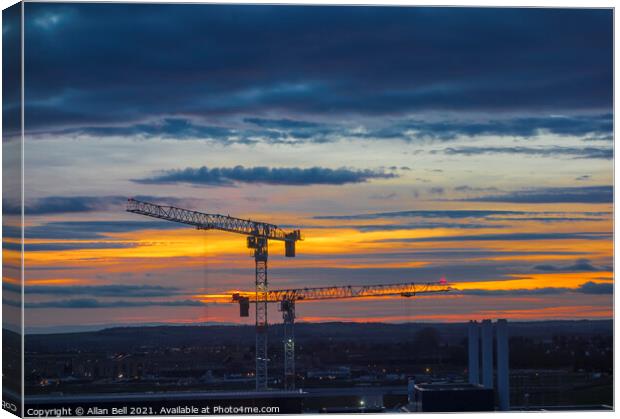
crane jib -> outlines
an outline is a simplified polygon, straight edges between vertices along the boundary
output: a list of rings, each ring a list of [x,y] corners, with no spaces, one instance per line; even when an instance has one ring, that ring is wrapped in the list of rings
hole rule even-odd
[[[288,248],[294,249],[294,242],[302,239],[299,229],[287,232],[275,225],[271,224],[216,214],[205,213],[179,208],[172,206],[165,206],[137,200],[129,198],[128,202],[127,211],[151,217],[193,226],[198,229],[211,230],[217,230],[258,237],[263,237],[271,240],[286,241]]]
[[[414,297],[417,295],[448,292],[454,290],[448,283],[398,283],[396,284],[386,284],[362,286],[352,286],[352,285],[340,286],[274,290],[270,290],[267,295],[268,302],[274,303],[286,300],[291,301],[309,301],[339,299],[361,298],[394,296],[409,297]],[[251,297],[236,293],[232,295],[232,302],[238,302],[243,305],[256,302]]]

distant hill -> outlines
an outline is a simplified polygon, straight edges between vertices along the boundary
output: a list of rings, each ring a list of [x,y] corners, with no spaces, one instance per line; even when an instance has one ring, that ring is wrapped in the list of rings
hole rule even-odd
[[[70,350],[93,351],[128,351],[148,347],[210,346],[220,344],[254,345],[254,326],[241,325],[231,326],[216,325],[210,326],[168,326],[154,326],[118,327],[95,331],[73,333],[31,334],[26,336],[26,350],[33,352],[62,352]],[[457,343],[467,337],[467,323],[415,323],[397,324],[375,323],[298,323],[295,327],[296,340],[300,343],[309,340],[355,340],[393,342],[413,339],[416,332],[428,327],[435,328],[446,343]],[[613,331],[613,320],[580,320],[578,321],[553,321],[509,322],[509,332],[511,336],[520,336],[538,339],[546,339],[556,335],[584,336],[591,335],[611,335]],[[273,342],[281,338],[282,332],[280,323],[270,326],[269,331]],[[4,331],[5,338],[8,332]]]

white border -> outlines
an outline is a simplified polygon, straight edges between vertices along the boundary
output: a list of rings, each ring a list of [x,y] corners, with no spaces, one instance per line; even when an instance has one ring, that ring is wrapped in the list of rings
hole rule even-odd
[[[133,1],[109,0],[104,3],[179,3],[202,4],[279,4],[334,5],[421,6],[440,6],[501,7],[551,7],[574,8],[615,8],[615,2],[607,0],[592,0],[588,1],[568,0],[525,0],[517,1],[501,0],[478,0],[474,2],[463,0],[442,1],[434,0],[417,1],[413,0],[336,0],[320,0],[268,1],[260,0],[198,1],[154,0],[144,1]],[[581,418],[584,414],[605,417],[615,416],[615,412],[558,412],[536,413],[520,413],[514,412],[506,413],[492,412],[492,418],[501,418],[508,417],[515,418],[522,418],[543,414],[566,418]],[[22,2],[22,84],[21,88],[22,102],[22,165],[21,170],[22,190],[22,269],[24,264],[23,255],[23,238],[24,162],[24,82],[23,78],[24,66],[24,7]],[[618,59],[615,53],[615,47],[618,43],[618,34],[615,30],[615,9],[614,11],[614,81],[618,66]],[[617,329],[614,315],[614,374],[617,363]],[[454,414],[432,414],[433,418],[449,418],[473,415],[465,413],[456,413]],[[615,234],[615,205],[614,208],[614,267],[618,265],[618,256],[615,251],[617,244],[617,238]],[[23,298],[24,274],[22,270],[22,348],[24,336],[23,332],[24,324]],[[617,86],[614,82],[614,127],[616,126]],[[619,399],[620,390],[615,376],[614,379],[614,403]],[[0,0],[0,5],[3,10],[17,2],[10,0]],[[619,184],[620,176],[616,168],[616,162],[614,158],[614,185]],[[0,419],[7,419],[16,417],[1,409]],[[89,3],[86,0],[76,1],[47,1],[61,3]],[[360,418],[360,414],[354,415],[343,414],[337,417],[350,418]],[[299,418],[299,415],[279,415],[278,418]],[[617,312],[618,302],[614,294],[614,313]],[[391,414],[379,414],[372,417],[387,417]],[[43,0],[31,0],[28,2],[46,2]],[[431,414],[421,414],[421,417],[431,417]],[[614,186],[614,203],[616,198],[616,190]],[[3,153],[0,147],[0,160]],[[262,416],[243,416],[249,418]],[[2,59],[0,53],[0,69]],[[0,112],[0,127],[2,117]],[[22,394],[24,389],[22,379]]]

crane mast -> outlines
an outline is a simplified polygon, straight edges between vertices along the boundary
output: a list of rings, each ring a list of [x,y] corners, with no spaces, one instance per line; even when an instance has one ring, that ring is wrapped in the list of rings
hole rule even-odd
[[[217,230],[240,234],[247,236],[247,247],[253,250],[255,262],[255,291],[254,300],[256,312],[256,391],[267,390],[268,383],[267,326],[268,328],[267,308],[269,295],[267,267],[268,255],[268,240],[285,241],[285,257],[295,257],[295,243],[302,239],[300,230],[286,232],[275,225],[216,214],[211,214],[179,208],[172,206],[165,206],[129,198],[127,208],[128,212],[193,226],[203,230]]]
[[[296,301],[310,301],[391,296],[412,297],[422,294],[441,293],[453,290],[443,278],[442,280],[436,283],[405,283],[370,285],[353,285],[276,290],[268,291],[263,300],[252,299],[250,292],[243,295],[236,293],[232,293],[232,301],[239,303],[241,316],[246,318],[249,314],[249,303],[263,304],[269,303],[279,303],[283,318],[284,369],[284,389],[291,391],[295,389],[295,346],[294,329]]]

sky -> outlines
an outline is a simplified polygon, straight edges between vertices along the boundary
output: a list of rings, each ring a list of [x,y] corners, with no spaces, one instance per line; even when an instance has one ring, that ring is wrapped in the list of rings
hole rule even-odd
[[[297,321],[463,321],[487,318],[519,320],[610,318],[613,314],[613,205],[612,10],[555,9],[116,4],[63,4],[25,3],[25,328],[38,331],[131,324],[212,322],[253,323],[253,317],[242,319],[225,294],[235,290],[252,291],[254,262],[243,236],[213,231],[206,232],[125,212],[128,197],[162,204],[268,222],[286,229],[300,228],[304,236],[294,259],[284,258],[283,244],[271,243],[268,281],[272,289],[318,286],[448,280],[457,290],[444,295],[305,303],[298,305]],[[5,222],[3,246],[5,261],[19,260],[19,230]],[[20,284],[6,267],[3,282],[5,304],[16,304]],[[5,125],[4,153],[19,150],[19,125]],[[21,210],[8,191],[3,198],[4,213],[10,218]],[[17,97],[4,105],[5,120],[13,121],[21,108]],[[19,29],[6,24],[2,31],[8,40]],[[274,306],[269,321],[282,321]]]

